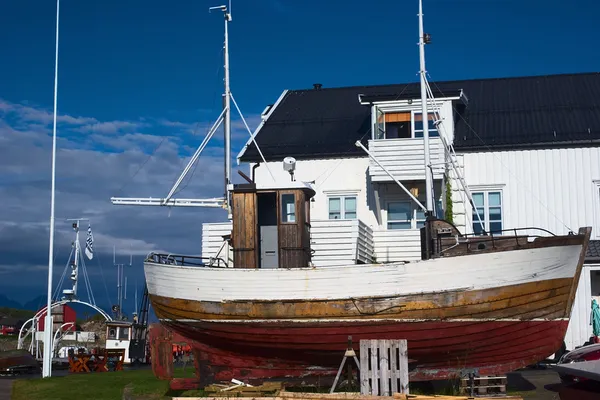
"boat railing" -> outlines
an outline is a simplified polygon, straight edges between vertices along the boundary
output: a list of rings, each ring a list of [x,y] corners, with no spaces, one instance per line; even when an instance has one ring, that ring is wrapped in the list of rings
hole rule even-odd
[[[172,254],[156,253],[151,253],[147,256],[145,261],[161,264],[194,267],[204,267],[227,268],[228,266],[227,262],[223,258],[217,257],[208,257]]]
[[[467,253],[475,251],[496,250],[500,244],[504,248],[508,245],[518,248],[528,243],[532,239],[557,235],[552,232],[543,228],[531,227],[525,227],[521,228],[513,228],[480,233],[473,233],[461,235],[456,237],[456,243],[448,246],[442,246],[442,237],[438,236],[437,241],[441,254],[461,245],[466,246]],[[508,232],[515,234],[513,235],[507,235]],[[539,233],[531,233],[532,231]]]

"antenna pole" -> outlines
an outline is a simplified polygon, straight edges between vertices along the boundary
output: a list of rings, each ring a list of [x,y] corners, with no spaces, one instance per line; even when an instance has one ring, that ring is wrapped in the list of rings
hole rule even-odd
[[[53,257],[55,214],[55,186],[56,164],[56,148],[57,114],[58,64],[59,38],[59,0],[56,1],[56,27],[55,50],[54,99],[53,124],[52,158],[51,175],[51,200],[49,249],[48,274],[47,303],[45,321],[42,378],[50,377],[52,373],[52,339],[53,339],[52,300]]]
[[[230,199],[229,186],[231,183],[231,116],[230,99],[231,95],[230,88],[229,63],[229,51],[228,28],[228,24],[231,19],[231,15],[225,6],[223,6],[224,19],[225,23],[224,30],[224,82],[223,107],[225,112],[224,119],[224,131],[225,161],[225,196],[228,213],[231,214],[231,204]]]
[[[74,228],[76,232],[76,238],[75,255],[73,268],[72,275],[71,279],[73,280],[73,297],[75,298],[77,297],[78,277],[79,256],[80,252],[79,232],[80,222],[78,219],[75,224]]]
[[[421,92],[422,114],[424,149],[425,184],[426,186],[426,204],[428,217],[429,216],[433,215],[432,181],[430,166],[429,132],[429,120],[427,106],[427,94],[425,82],[426,77],[425,60],[425,38],[423,24],[423,11],[422,0],[419,0],[419,42],[420,64],[420,84]]]

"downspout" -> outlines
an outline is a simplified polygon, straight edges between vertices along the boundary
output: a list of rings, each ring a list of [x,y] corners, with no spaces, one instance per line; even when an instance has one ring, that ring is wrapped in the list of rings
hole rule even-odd
[[[255,181],[255,170],[260,164],[260,162],[258,162],[252,167],[251,172],[251,179],[254,183]]]

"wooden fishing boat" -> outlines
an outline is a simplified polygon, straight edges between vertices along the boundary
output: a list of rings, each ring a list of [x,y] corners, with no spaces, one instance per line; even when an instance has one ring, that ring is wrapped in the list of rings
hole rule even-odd
[[[152,254],[145,260],[145,273],[151,302],[161,322],[190,340],[201,363],[200,377],[206,382],[231,379],[302,378],[335,374],[349,335],[355,339],[407,339],[412,380],[445,379],[469,369],[475,369],[481,374],[502,374],[539,361],[559,350],[565,335],[591,229],[583,228],[576,234],[561,236],[512,235],[466,236],[446,221],[430,218],[423,230],[423,261],[380,264],[359,264],[335,267],[310,266],[308,202],[314,193],[308,184],[292,181],[286,188],[258,188],[252,184],[237,185],[233,191],[233,228],[234,268],[211,266],[200,257]],[[259,256],[266,230],[272,228],[278,232],[277,250],[279,263],[277,268],[264,268],[265,259]],[[282,222],[291,215],[279,212],[289,203],[290,195],[294,200],[293,222]],[[276,199],[277,208],[263,206]]]

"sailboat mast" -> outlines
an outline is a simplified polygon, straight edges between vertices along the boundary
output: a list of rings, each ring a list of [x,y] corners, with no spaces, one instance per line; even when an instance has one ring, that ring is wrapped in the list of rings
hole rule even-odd
[[[424,149],[424,158],[426,194],[426,206],[429,215],[433,215],[432,177],[430,167],[429,131],[429,121],[427,103],[426,76],[425,61],[425,38],[423,24],[423,11],[422,0],[419,0],[419,42],[420,64],[420,84],[421,92],[422,114]]]
[[[231,98],[229,74],[229,52],[228,29],[228,24],[232,18],[230,12],[224,5],[224,20],[225,24],[224,29],[224,93],[223,97],[224,119],[224,143],[225,149],[224,153],[225,185],[225,196],[228,212],[231,213],[231,209],[229,189],[229,185],[231,181],[231,111],[230,104]]]

